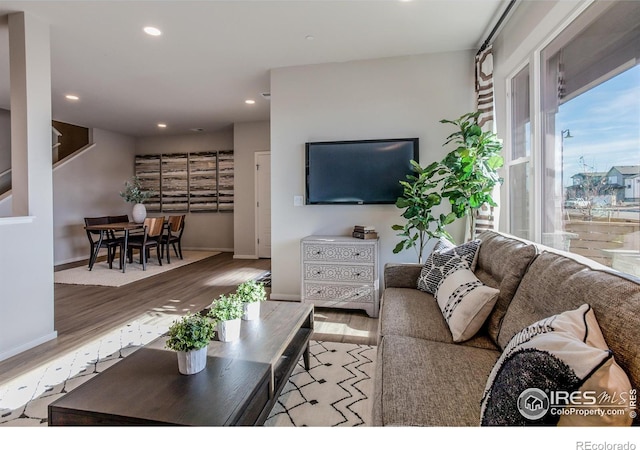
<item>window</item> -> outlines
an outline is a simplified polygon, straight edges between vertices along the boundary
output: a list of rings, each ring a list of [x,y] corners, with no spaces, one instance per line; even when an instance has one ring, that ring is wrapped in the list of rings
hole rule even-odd
[[[640,2],[616,1],[612,2],[593,2],[571,23],[536,52],[529,55],[528,66],[517,70],[507,80],[508,107],[506,151],[507,230],[512,234],[534,240],[559,249],[577,253],[619,270],[640,276],[640,20]]]
[[[542,208],[539,225],[542,243],[560,249],[577,253],[619,270],[640,276],[640,199],[632,189],[625,189],[624,179],[640,175],[640,20],[640,2],[601,2],[590,7],[548,45],[541,53],[541,133]]]
[[[531,151],[530,142],[530,101],[529,86],[530,78],[528,65],[516,74],[511,81],[509,94],[511,99],[511,123],[510,132],[511,152],[507,159],[509,197],[509,233],[527,239],[531,238],[530,227],[530,186],[531,182],[529,174],[530,168],[530,155]]]

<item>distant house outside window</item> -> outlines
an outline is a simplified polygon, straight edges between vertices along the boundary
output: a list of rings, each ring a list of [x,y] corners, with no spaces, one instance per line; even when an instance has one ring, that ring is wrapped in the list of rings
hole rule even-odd
[[[560,33],[540,52],[540,97],[537,102],[529,101],[529,65],[510,79],[510,142],[507,168],[509,216],[509,233],[535,240],[552,247],[581,255],[618,270],[640,276],[640,192],[630,180],[640,180],[640,28],[636,19],[640,16],[640,2],[595,2]],[[529,149],[530,116],[538,114],[541,120],[536,125],[536,145]],[[536,190],[530,187],[530,167],[534,167]],[[540,113],[536,112],[534,103],[540,105]]]

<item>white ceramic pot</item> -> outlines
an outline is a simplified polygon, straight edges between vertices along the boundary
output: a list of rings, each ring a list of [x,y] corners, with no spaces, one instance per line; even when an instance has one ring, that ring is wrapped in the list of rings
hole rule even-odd
[[[203,348],[186,352],[181,351],[177,351],[178,365],[178,369],[181,374],[188,375],[195,374],[203,370],[206,366],[208,345]]]
[[[133,221],[136,223],[143,223],[147,215],[147,213],[145,205],[141,203],[137,203],[133,205],[132,215]]]
[[[260,313],[260,302],[254,302],[250,303],[243,303],[243,315],[242,320],[250,321],[259,319]]]
[[[221,321],[217,322],[217,335],[219,340],[223,342],[231,342],[236,340],[240,338],[241,320],[239,319],[233,319],[235,320]]]

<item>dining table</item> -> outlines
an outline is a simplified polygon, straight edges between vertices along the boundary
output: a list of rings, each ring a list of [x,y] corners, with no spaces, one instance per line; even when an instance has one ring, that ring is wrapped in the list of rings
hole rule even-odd
[[[92,270],[94,264],[97,258],[100,247],[103,240],[108,232],[124,232],[124,236],[121,242],[120,249],[120,268],[124,274],[126,270],[126,256],[130,231],[144,228],[144,223],[128,222],[115,222],[106,224],[90,225],[85,226],[86,231],[100,231],[100,237],[93,253],[90,257],[89,270]]]

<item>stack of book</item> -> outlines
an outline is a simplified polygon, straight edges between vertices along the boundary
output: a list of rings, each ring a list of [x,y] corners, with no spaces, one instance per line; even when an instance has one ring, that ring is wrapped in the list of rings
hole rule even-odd
[[[377,239],[378,235],[373,226],[367,226],[355,225],[353,231],[352,236],[356,238],[363,239]]]

